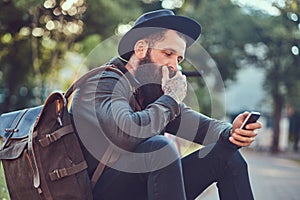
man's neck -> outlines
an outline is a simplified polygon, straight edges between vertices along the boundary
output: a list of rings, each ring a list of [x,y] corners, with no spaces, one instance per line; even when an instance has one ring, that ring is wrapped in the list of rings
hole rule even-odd
[[[135,75],[136,68],[132,67],[132,65],[128,64],[126,65],[125,66],[125,67],[128,71],[131,75],[132,73],[132,76],[136,76]]]
[[[137,60],[133,58],[131,58],[125,66],[125,67],[129,72],[130,73],[135,77],[137,68],[138,66],[138,60]]]

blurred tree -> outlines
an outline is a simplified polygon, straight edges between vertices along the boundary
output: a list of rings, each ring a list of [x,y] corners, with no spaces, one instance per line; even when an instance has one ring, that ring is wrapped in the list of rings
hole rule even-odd
[[[247,55],[244,49],[245,44],[258,40],[257,35],[253,32],[254,22],[251,16],[242,12],[241,8],[234,4],[232,4],[230,0],[194,0],[196,1],[186,2],[182,8],[181,12],[191,16],[201,23],[202,27],[202,34],[200,41],[203,46],[216,62],[220,72],[224,81],[231,79],[235,79],[236,72],[242,66],[240,63]]]
[[[75,63],[80,63],[82,58],[90,56],[92,60],[102,54],[89,55],[97,45],[115,34],[124,33],[141,13],[154,9],[167,8],[174,9],[176,13],[193,17],[202,24],[203,31],[200,40],[201,44],[209,53],[216,63],[224,81],[234,79],[236,71],[250,63],[263,66],[268,72],[268,76],[266,80],[266,88],[271,94],[274,104],[274,124],[278,124],[278,119],[288,95],[288,99],[291,104],[299,102],[296,98],[297,90],[291,89],[297,79],[298,69],[291,66],[299,66],[299,0],[288,0],[285,7],[279,7],[282,15],[276,16],[271,16],[257,12],[246,12],[229,0],[194,0],[188,1],[178,0],[174,1],[158,0],[131,1],[125,0],[100,0],[90,1],[80,0],[72,1],[66,0],[62,1],[50,0],[41,1],[35,0],[5,0],[0,3],[0,105],[0,112],[11,110],[34,105],[41,103],[48,94],[49,84],[56,84],[60,81],[72,80],[70,71],[65,71],[63,79],[61,75],[61,70],[65,70]],[[197,93],[201,110],[209,115],[211,111],[211,102],[216,99],[204,99],[203,96],[209,96],[205,89],[205,83],[200,81],[202,88]],[[279,126],[274,127],[274,151],[278,142]],[[116,41],[112,40],[107,46],[116,46]],[[205,68],[203,73],[207,74],[211,73],[210,68]],[[190,69],[188,63],[183,63],[183,69]],[[95,62],[88,67],[94,67],[99,63]],[[199,83],[199,79],[190,81]],[[104,48],[107,53],[111,48]],[[70,84],[59,82],[59,84]]]
[[[114,34],[119,24],[126,24],[131,21],[135,20],[142,12],[143,1],[114,0],[107,1],[103,0],[96,0],[92,1],[87,1],[87,10],[85,14],[83,19],[85,23],[85,28],[83,34],[77,40],[81,40],[87,36],[90,35],[96,34],[100,35],[104,38],[108,38]]]
[[[26,96],[29,95],[28,92],[26,85],[23,84],[26,79],[25,73],[32,73],[33,69],[26,67],[31,65],[31,54],[30,41],[26,39],[28,39],[29,34],[26,30],[28,29],[22,29],[22,33],[19,34],[20,29],[30,24],[30,19],[29,15],[24,15],[24,10],[16,6],[10,1],[2,1],[0,4],[1,13],[0,11],[0,41],[1,45],[0,54],[0,61],[1,65],[0,78],[0,95],[1,111],[15,108],[19,104],[17,96],[13,94],[18,94],[18,89],[21,85],[25,86],[22,93]],[[20,94],[20,101],[25,100]]]
[[[6,111],[41,103],[48,94],[48,85],[58,83],[60,72],[68,59],[71,63],[76,57],[80,57],[79,53],[66,55],[66,51],[82,52],[87,57],[95,47],[107,38],[123,32],[122,28],[130,26],[141,13],[154,9],[167,8],[175,9],[177,13],[193,17],[201,23],[203,28],[201,43],[217,63],[222,76],[223,80],[234,79],[235,71],[240,67],[239,62],[244,56],[243,45],[256,36],[251,33],[252,22],[250,17],[242,13],[240,9],[228,0],[217,0],[209,1],[205,0],[187,1],[180,0],[174,1],[144,0],[140,1],[114,0],[110,1],[98,0],[85,2],[84,0],[70,1],[64,1],[46,0],[42,2],[35,0],[25,1],[6,0],[1,3],[0,21],[1,42],[4,47],[0,52],[1,69],[0,78],[0,110]],[[211,107],[208,101],[200,102],[203,111],[208,114]],[[93,56],[91,67],[95,67],[98,61]],[[8,13],[15,13],[12,18]],[[204,73],[209,74],[209,67]],[[65,76],[62,80],[68,80]],[[235,27],[240,27],[237,31]]]
[[[284,89],[281,89],[279,84],[278,93],[283,93],[284,97],[278,100],[274,99],[274,104],[280,104],[281,99],[285,100],[284,106],[291,106],[296,114],[300,112],[300,79],[299,81],[300,73],[300,55],[300,0],[294,0],[285,2],[285,7],[281,7],[277,6],[281,12],[280,19],[283,25],[283,28],[287,31],[283,32],[282,30],[282,37],[278,38],[281,40],[280,46],[277,47],[279,52],[278,57],[276,61],[277,67],[274,66],[274,71],[277,70],[283,74],[277,76],[283,79]],[[279,127],[274,128],[274,137],[272,147],[273,153],[278,151],[279,136],[280,137]],[[276,111],[274,109],[274,116]],[[272,85],[272,82],[268,84]],[[277,116],[277,120],[280,118]],[[281,110],[276,110],[279,112]],[[275,108],[278,106],[274,106]]]
[[[254,29],[260,40],[256,43],[248,44],[247,49],[248,55],[248,62],[253,63],[264,68],[266,71],[265,87],[272,100],[272,115],[271,113],[273,124],[273,138],[271,150],[275,153],[279,151],[280,121],[282,116],[282,112],[288,100],[293,105],[297,107],[299,106],[295,104],[299,101],[299,93],[294,86],[298,85],[300,72],[299,65],[299,49],[300,33],[299,20],[300,12],[299,8],[300,4],[300,0],[290,0],[284,1],[284,5],[274,4],[280,12],[280,14],[276,16],[267,15],[262,13],[255,12],[253,16],[256,23]]]
[[[0,52],[0,112],[4,112],[31,106],[42,103],[51,90],[49,88],[58,88],[57,84],[64,85],[68,85],[73,78],[68,71],[70,77],[60,76],[64,66],[72,65],[83,57],[89,54],[92,49],[104,39],[113,35],[118,28],[118,24],[127,23],[137,17],[142,11],[143,1],[111,0],[113,1],[99,0],[86,2],[85,0],[46,0],[42,1],[36,0],[5,0],[0,2],[0,43],[1,47]],[[67,54],[68,51],[84,53],[82,55],[79,53]],[[67,83],[60,83],[64,81]]]
[[[83,0],[79,0],[75,2],[64,1],[60,3],[54,0],[47,0],[43,2],[36,0],[20,0],[16,1],[12,0],[8,0],[0,2],[0,41],[2,48],[0,51],[0,59],[1,65],[0,72],[1,76],[0,87],[1,94],[0,99],[0,111],[6,111],[34,105],[40,104],[47,95],[45,91],[47,87],[45,81],[50,72],[55,72],[59,66],[59,60],[65,52],[69,49],[76,37],[82,33],[83,29],[83,23],[80,18],[85,11],[85,4]],[[55,73],[50,75],[55,77]]]
[[[207,0],[190,1],[184,5],[182,11],[189,13],[201,22],[203,29],[201,40],[202,44],[216,62],[224,80],[234,79],[235,73],[238,69],[244,66],[261,66],[266,70],[267,74],[265,81],[265,87],[272,99],[273,110],[272,117],[274,133],[271,151],[278,152],[280,129],[280,124],[281,114],[287,102],[296,110],[300,110],[299,83],[300,70],[299,65],[300,33],[300,0],[293,0],[279,1],[274,5],[279,11],[280,15],[272,15],[250,8],[246,10],[233,5],[229,1]]]
[[[289,32],[289,37],[287,41],[288,45],[286,50],[288,54],[289,51],[288,57],[286,60],[286,69],[283,75],[285,78],[285,86],[287,93],[287,102],[295,111],[300,112],[300,79],[299,81],[300,73],[300,67],[299,69],[300,63],[300,0],[296,0],[288,3],[285,9],[281,9],[282,15],[283,13],[283,18],[286,22],[286,26]]]
[[[222,84],[226,84],[227,80],[234,80],[236,73],[240,68],[250,66],[248,65],[244,65],[243,61],[249,56],[245,50],[245,45],[249,43],[258,42],[258,37],[253,30],[255,23],[252,16],[244,12],[241,8],[234,4],[229,0],[195,0],[193,1],[185,1],[182,8],[179,11],[180,14],[191,16],[201,24],[202,28],[202,33],[199,42],[209,54],[211,58],[216,64],[217,67],[211,67],[210,65],[214,66],[209,59],[198,54],[199,51],[195,51],[197,54],[191,56],[196,59],[202,59],[200,71],[203,71],[204,77],[214,74],[215,82],[214,91],[208,91],[210,100],[204,100],[203,96],[208,95],[203,92],[199,93],[199,104],[203,113],[210,115],[214,106],[224,105],[224,97],[217,96],[213,97],[212,93],[222,89]],[[203,80],[202,83],[202,91],[207,85]],[[220,112],[220,115],[215,117],[224,117],[225,112]],[[215,73],[220,73],[222,80],[218,80],[218,74]],[[215,101],[214,105],[211,104]],[[218,107],[221,109],[222,106]]]

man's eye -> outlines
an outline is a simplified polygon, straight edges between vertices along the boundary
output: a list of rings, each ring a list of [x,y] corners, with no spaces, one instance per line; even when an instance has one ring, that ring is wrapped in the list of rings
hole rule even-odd
[[[164,53],[168,56],[172,56],[173,53],[171,52],[166,52]]]

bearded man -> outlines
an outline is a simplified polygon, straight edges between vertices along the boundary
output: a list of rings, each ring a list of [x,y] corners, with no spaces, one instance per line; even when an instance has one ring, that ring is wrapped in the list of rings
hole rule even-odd
[[[195,21],[187,17],[175,15],[171,10],[156,10],[142,15],[131,29],[124,35],[119,44],[118,49],[119,56],[108,63],[106,71],[89,79],[80,89],[74,97],[72,108],[75,126],[82,141],[89,167],[89,173],[92,179],[93,172],[101,166],[101,176],[96,180],[93,191],[94,199],[109,200],[119,199],[138,200],[146,199],[151,200],[177,200],[194,199],[213,183],[217,183],[220,200],[233,200],[238,199],[248,200],[253,199],[246,163],[239,151],[241,147],[250,146],[256,135],[255,130],[261,128],[261,123],[257,122],[249,124],[246,130],[239,128],[249,113],[242,113],[230,124],[206,116],[187,107],[182,101],[186,95],[187,87],[186,78],[178,68],[180,62],[184,60],[186,49],[200,36],[201,26]],[[164,136],[165,132],[178,136],[206,146],[182,159],[170,140]],[[216,140],[207,144],[205,138],[217,135]],[[201,152],[206,152],[203,157]]]

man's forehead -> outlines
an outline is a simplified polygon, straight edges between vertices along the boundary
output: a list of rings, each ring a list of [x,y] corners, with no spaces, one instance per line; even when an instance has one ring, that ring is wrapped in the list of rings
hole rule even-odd
[[[166,31],[163,39],[155,42],[153,46],[153,48],[163,50],[170,50],[177,53],[184,55],[186,48],[186,42],[184,38],[179,35],[176,31],[172,30],[167,30],[169,31]]]

